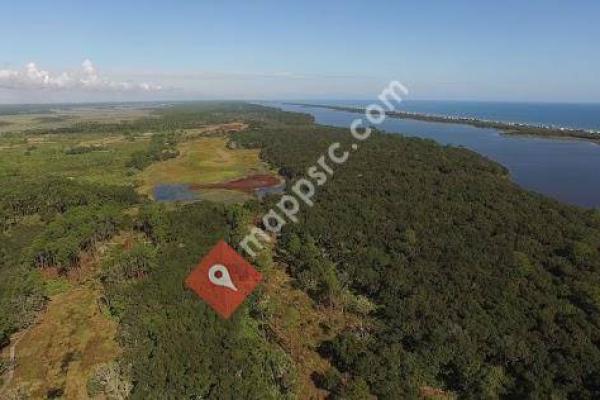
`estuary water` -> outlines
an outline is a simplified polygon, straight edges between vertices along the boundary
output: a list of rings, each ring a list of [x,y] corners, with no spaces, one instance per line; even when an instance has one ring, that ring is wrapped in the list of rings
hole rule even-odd
[[[509,169],[513,180],[523,188],[543,194],[563,202],[584,207],[600,207],[600,145],[589,141],[579,140],[548,139],[544,138],[505,135],[494,129],[484,129],[465,125],[438,123],[392,118],[388,118],[378,127],[388,132],[431,139],[445,145],[462,146],[477,152],[501,164]],[[264,103],[284,110],[312,114],[318,124],[340,127],[349,127],[351,122],[361,114],[280,103]],[[590,120],[585,125],[595,125]]]

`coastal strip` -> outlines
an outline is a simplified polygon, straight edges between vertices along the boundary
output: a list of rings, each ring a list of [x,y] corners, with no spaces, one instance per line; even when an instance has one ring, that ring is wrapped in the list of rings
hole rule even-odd
[[[446,123],[468,125],[479,128],[487,128],[496,129],[506,134],[547,137],[552,138],[572,138],[589,140],[600,143],[600,130],[590,130],[555,126],[549,125],[499,121],[483,119],[472,117],[451,116],[423,113],[404,111],[388,111],[384,113],[390,117],[438,123]],[[289,105],[318,108],[357,113],[365,113],[367,109],[359,107],[339,106],[317,104],[295,103],[283,103]]]

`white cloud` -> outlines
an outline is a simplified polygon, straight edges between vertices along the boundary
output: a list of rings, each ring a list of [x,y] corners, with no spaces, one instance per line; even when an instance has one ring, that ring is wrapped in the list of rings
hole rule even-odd
[[[22,70],[0,69],[0,87],[11,89],[53,89],[58,90],[71,89],[75,89],[87,91],[109,91],[126,92],[133,91],[150,92],[162,90],[162,86],[145,83],[136,83],[130,82],[114,81],[99,75],[91,60],[87,59],[83,61],[80,70],[73,72],[64,72],[57,74],[53,74],[45,70],[41,69],[33,62],[28,63]]]

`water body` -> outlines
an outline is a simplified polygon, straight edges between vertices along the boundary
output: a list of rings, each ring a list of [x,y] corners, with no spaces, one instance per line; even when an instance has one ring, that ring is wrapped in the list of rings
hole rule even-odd
[[[192,201],[199,200],[198,194],[190,189],[189,185],[183,184],[159,184],[154,187],[153,192],[154,197],[155,201],[159,202],[180,201]]]
[[[378,127],[390,133],[400,133],[410,136],[432,139],[444,145],[464,146],[498,162],[508,168],[514,181],[522,187],[554,198],[564,202],[585,207],[600,207],[600,145],[585,140],[563,140],[505,135],[494,129],[484,129],[463,125],[408,120],[393,118],[388,118]],[[312,114],[319,124],[341,127],[349,127],[351,122],[361,114],[318,108],[288,105],[280,103],[269,103],[284,110]]]
[[[576,128],[592,130],[600,130],[600,104],[521,103],[501,102],[448,101],[424,101],[406,100],[398,107],[398,111],[406,111],[447,116],[468,117],[506,122],[516,122],[540,125],[546,125],[569,128]],[[344,106],[354,106],[365,107],[374,101],[356,100],[333,100],[331,101],[301,101],[300,103],[322,104]]]
[[[260,200],[264,199],[267,195],[276,195],[281,194],[285,192],[285,184],[284,184],[276,186],[266,187],[259,188],[255,190],[255,193],[259,199]]]

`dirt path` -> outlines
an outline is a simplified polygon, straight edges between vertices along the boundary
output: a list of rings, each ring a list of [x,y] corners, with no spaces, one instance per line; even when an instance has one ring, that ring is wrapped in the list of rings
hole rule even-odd
[[[22,339],[26,336],[30,329],[30,328],[14,335],[11,340],[12,345],[10,346],[9,355],[9,369],[5,373],[5,380],[2,387],[0,389],[0,399],[5,394],[12,381],[14,377],[15,368],[16,364],[16,347]]]

